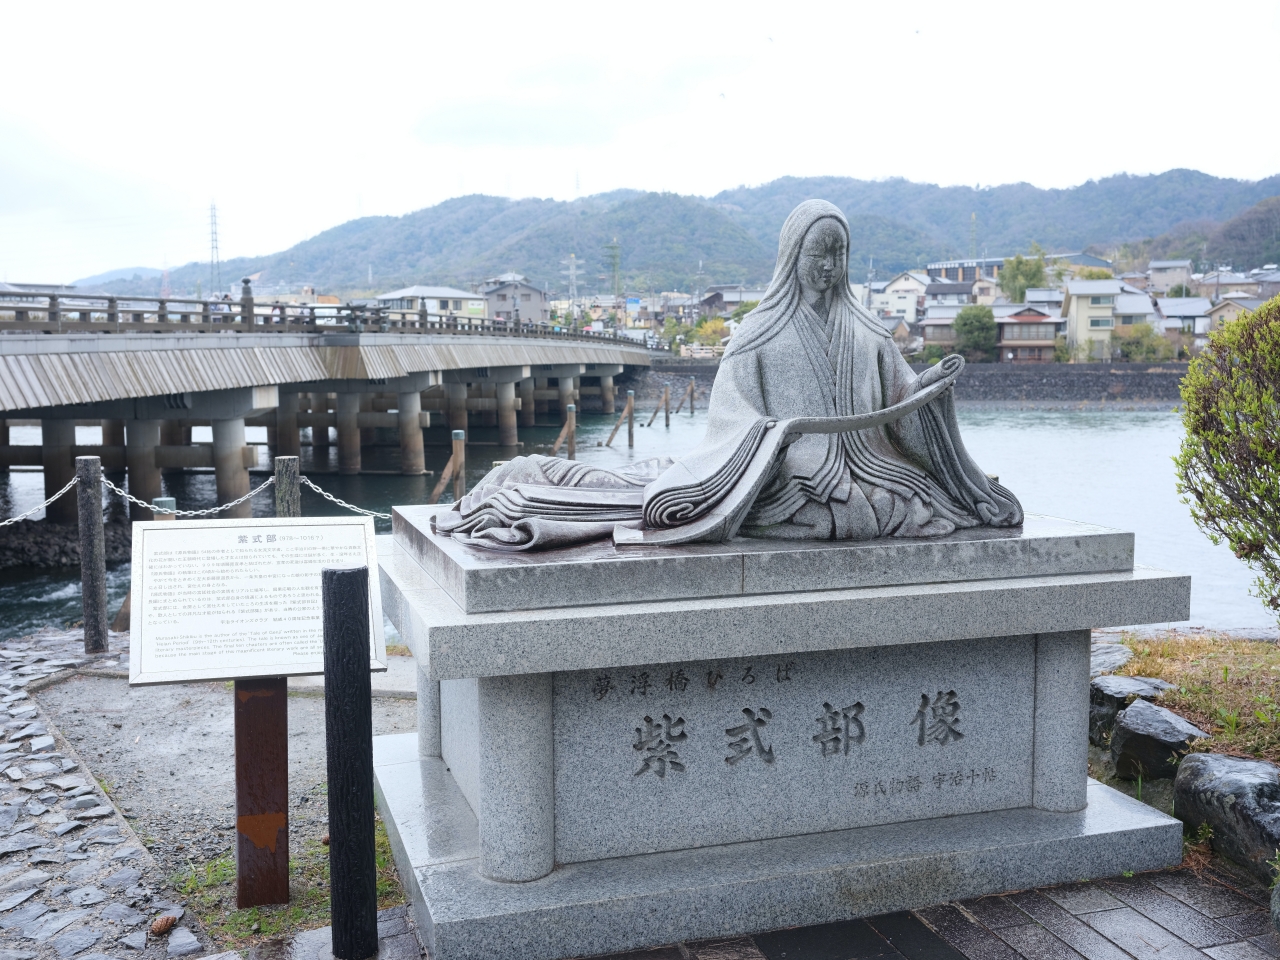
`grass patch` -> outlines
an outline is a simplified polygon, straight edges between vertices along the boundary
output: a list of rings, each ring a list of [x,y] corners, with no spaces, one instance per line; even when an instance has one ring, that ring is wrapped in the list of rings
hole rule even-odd
[[[1121,639],[1135,655],[1118,674],[1161,678],[1175,685],[1158,702],[1213,735],[1212,740],[1197,741],[1192,749],[1280,762],[1280,645],[1268,642],[1244,640],[1210,634],[1186,634],[1171,632],[1153,636],[1126,634]]]
[[[412,656],[411,651],[407,645],[401,644],[390,644],[386,646],[386,651],[388,655],[406,657]]]
[[[296,838],[291,838],[292,854],[290,861],[290,904],[236,910],[236,869],[234,855],[230,854],[180,872],[170,879],[174,890],[186,899],[187,905],[216,944],[227,949],[240,949],[269,938],[284,936],[293,932],[327,926],[330,920],[329,849],[317,838],[305,840],[299,845]],[[389,839],[382,818],[375,816],[375,852],[377,867],[377,897],[379,910],[405,903],[405,898],[392,857]]]

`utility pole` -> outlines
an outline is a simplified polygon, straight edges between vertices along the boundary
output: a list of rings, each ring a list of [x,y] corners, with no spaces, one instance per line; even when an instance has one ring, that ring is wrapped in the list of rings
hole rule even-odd
[[[221,280],[217,228],[216,203],[211,203],[210,214],[211,258],[210,295],[216,297],[221,289]]]

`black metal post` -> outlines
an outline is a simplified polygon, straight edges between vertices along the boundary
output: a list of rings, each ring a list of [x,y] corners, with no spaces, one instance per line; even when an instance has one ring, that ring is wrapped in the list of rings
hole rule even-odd
[[[370,662],[370,607],[368,567],[322,570],[325,684],[325,702],[330,858],[332,953],[337,960],[366,960],[378,953],[371,699]]]
[[[275,481],[274,485],[276,516],[280,518],[294,518],[301,517],[301,492],[299,460],[298,456],[283,456],[275,458]]]
[[[84,630],[84,650],[86,654],[108,652],[108,622],[105,583],[105,557],[100,458],[91,456],[76,457],[77,495]]]

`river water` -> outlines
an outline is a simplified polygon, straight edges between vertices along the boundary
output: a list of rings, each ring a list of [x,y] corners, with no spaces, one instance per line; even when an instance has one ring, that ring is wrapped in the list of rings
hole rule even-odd
[[[1137,563],[1192,574],[1191,625],[1276,636],[1276,618],[1249,592],[1253,576],[1225,545],[1214,546],[1195,526],[1176,492],[1172,459],[1181,439],[1179,415],[1167,411],[1064,410],[996,410],[961,405],[959,416],[967,446],[979,464],[1017,494],[1028,513],[1046,514],[1135,531]],[[0,638],[20,635],[44,624],[62,624],[79,617],[79,572],[27,572],[11,569],[0,574]],[[342,477],[336,474],[336,448],[330,447],[328,462],[314,463],[308,446],[303,448],[303,471],[332,494],[368,509],[387,512],[392,505],[425,501],[435,478],[395,476],[399,451],[388,445],[365,450],[364,466],[389,473]],[[638,417],[635,448],[627,449],[625,425],[610,448],[603,445],[614,419],[585,413],[580,421],[578,458],[608,466],[659,455],[677,456],[698,446],[705,430],[705,410],[675,415],[668,429],[659,415],[653,427],[644,426],[645,416]],[[43,500],[42,474],[16,470],[0,477],[0,517],[22,512]],[[177,498],[179,508],[196,509],[214,505],[214,484],[212,472],[165,475],[164,493]],[[513,450],[475,444],[468,449],[468,486],[479,480],[495,460],[511,457]],[[526,452],[548,452],[538,447],[554,443],[558,427],[521,428]],[[113,610],[128,591],[128,563],[109,570],[108,585]],[[304,515],[337,515],[343,510],[303,488]],[[450,454],[446,446],[427,446],[427,468],[439,474]],[[38,427],[13,427],[12,443],[38,443]],[[254,515],[272,515],[270,490],[255,498]],[[78,443],[101,443],[99,429],[79,427]],[[109,514],[124,516],[118,498],[107,497]],[[249,442],[265,442],[264,428],[249,428]],[[494,436],[494,429],[476,428],[472,434],[478,442]],[[193,439],[209,441],[208,428],[196,428]],[[255,487],[266,478],[266,472],[251,477]],[[389,531],[388,521],[378,521],[379,532]]]

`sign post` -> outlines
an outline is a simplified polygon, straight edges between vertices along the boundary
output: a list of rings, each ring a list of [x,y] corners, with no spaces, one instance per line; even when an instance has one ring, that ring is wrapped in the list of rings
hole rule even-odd
[[[130,685],[234,680],[237,827],[238,907],[288,902],[288,809],[287,676],[325,673],[321,569],[366,567],[369,670],[385,671],[386,659],[378,586],[373,577],[377,561],[372,518],[347,517],[301,518],[296,515],[300,498],[278,488],[276,498],[292,502],[293,517],[134,523]],[[292,461],[293,485],[298,483],[296,458],[278,458]],[[290,464],[277,464],[277,475],[288,476]]]

